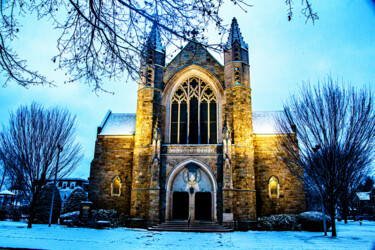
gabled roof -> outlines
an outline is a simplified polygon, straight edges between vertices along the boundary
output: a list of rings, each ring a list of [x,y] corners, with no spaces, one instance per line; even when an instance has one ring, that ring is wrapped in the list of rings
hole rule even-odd
[[[364,201],[369,201],[370,199],[370,192],[357,192],[356,194],[359,199],[359,200]]]
[[[172,60],[165,68],[163,79],[165,83],[172,78],[171,77],[182,69],[190,65],[195,64],[203,67],[209,70],[215,74],[222,81],[224,81],[224,72],[222,64],[213,56],[212,56],[210,52],[200,44],[192,41],[190,41]]]
[[[255,111],[251,114],[253,114],[253,133],[256,134],[277,134],[279,133],[277,127],[276,119],[278,116],[283,114],[283,112],[281,111]]]
[[[5,196],[6,195],[15,196],[16,194],[8,190],[4,190],[0,192],[0,195],[4,195]]]
[[[78,177],[74,178],[76,177],[69,177],[67,178],[61,178],[56,180],[59,181],[77,181],[88,182],[88,179],[86,179]],[[48,181],[54,181],[54,179],[48,179]]]
[[[104,120],[104,121],[101,126],[101,130],[99,134],[100,135],[134,135],[135,133],[136,114],[134,113],[115,113],[109,112]]]

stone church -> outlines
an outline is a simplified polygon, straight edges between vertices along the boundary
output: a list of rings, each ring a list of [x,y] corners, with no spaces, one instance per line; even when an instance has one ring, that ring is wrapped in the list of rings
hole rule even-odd
[[[93,203],[93,208],[112,209],[128,214],[134,220],[142,221],[147,225],[173,220],[186,220],[189,216],[192,221],[208,220],[218,222],[230,222],[234,220],[252,221],[261,216],[284,213],[299,213],[305,209],[305,195],[303,185],[298,182],[278,160],[275,142],[277,135],[274,118],[277,112],[252,112],[251,97],[250,70],[248,47],[241,34],[236,19],[233,19],[228,40],[224,48],[224,64],[217,61],[204,47],[193,41],[189,42],[169,64],[165,64],[166,52],[162,45],[158,29],[154,25],[143,50],[137,102],[137,113],[113,113],[109,111],[98,128],[94,159],[91,164],[89,192],[89,198]]]

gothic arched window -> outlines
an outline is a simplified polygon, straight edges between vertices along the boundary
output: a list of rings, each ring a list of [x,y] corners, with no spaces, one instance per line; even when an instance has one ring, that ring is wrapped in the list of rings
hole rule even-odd
[[[278,179],[274,176],[272,176],[269,180],[269,194],[270,198],[278,198],[279,196],[279,183]]]
[[[178,86],[172,97],[171,104],[171,127],[170,142],[176,144],[217,144],[217,98],[209,84],[197,78],[190,78]]]
[[[120,196],[121,192],[121,180],[119,176],[115,176],[112,181],[111,188],[111,195],[116,196]]]

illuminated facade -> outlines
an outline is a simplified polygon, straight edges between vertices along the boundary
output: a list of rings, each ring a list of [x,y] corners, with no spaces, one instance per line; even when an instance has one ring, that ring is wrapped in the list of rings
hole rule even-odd
[[[274,117],[277,112],[253,112],[251,105],[250,69],[248,51],[248,46],[244,41],[234,18],[224,52],[224,65],[220,64],[205,48],[194,42],[189,42],[169,64],[165,66],[165,50],[161,43],[157,27],[153,28],[143,52],[136,114],[108,113],[98,129],[94,160],[91,165],[89,197],[95,208],[114,209],[129,214],[131,218],[141,219],[150,225],[174,219],[183,219],[221,221],[229,222],[233,220],[251,221],[260,216],[283,213],[297,213],[304,210],[305,198],[303,187],[278,160],[275,144],[276,134]]]

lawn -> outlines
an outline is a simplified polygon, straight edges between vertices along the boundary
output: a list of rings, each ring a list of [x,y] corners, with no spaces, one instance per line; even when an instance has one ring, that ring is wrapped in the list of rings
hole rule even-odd
[[[27,229],[26,223],[22,222],[18,222],[0,221],[0,247],[9,248],[65,249],[174,249],[284,249],[375,249],[375,222],[363,221],[361,226],[358,222],[349,222],[347,225],[342,222],[337,223],[338,238],[325,237],[319,232],[266,232],[256,231],[225,233],[193,233],[171,232],[153,232],[141,229],[131,229],[127,228],[107,229],[102,230],[82,228],[71,228],[59,225],[53,225],[49,228],[48,225],[33,225],[33,229]]]

